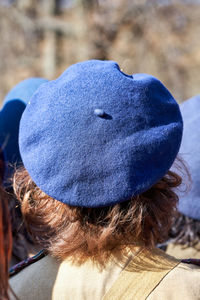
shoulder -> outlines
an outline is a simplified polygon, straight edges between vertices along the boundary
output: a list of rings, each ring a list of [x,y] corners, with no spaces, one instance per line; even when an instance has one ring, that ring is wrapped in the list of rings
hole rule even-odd
[[[40,260],[47,255],[44,250],[39,251],[36,255],[35,255],[24,260],[16,264],[10,268],[9,272],[9,276],[10,278],[15,275],[21,271],[25,268],[29,266],[34,263],[35,263]]]
[[[182,245],[176,244],[170,243],[167,248],[166,253],[175,257],[179,259],[184,259],[189,257],[190,258],[200,258],[200,244],[194,247],[185,247]]]
[[[22,269],[10,278],[9,285],[10,283],[11,288],[19,299],[23,300],[27,299],[31,300],[32,299],[36,300],[45,299],[51,299],[52,290],[60,264],[57,260],[49,255],[47,255],[33,263],[29,264]]]
[[[199,264],[200,260],[196,259],[186,259],[182,261],[177,267],[172,270],[171,275],[172,277],[176,277],[178,275],[182,274],[182,278],[179,279],[183,281],[190,278],[194,279],[195,277],[199,278],[200,274],[200,268]],[[200,287],[200,283],[199,281],[199,285]]]
[[[148,300],[161,299],[166,300],[164,299],[177,300],[179,299],[184,300],[188,299],[195,300],[199,300],[200,290],[200,267],[196,265],[192,264],[185,263],[181,263],[168,273],[154,290],[148,298]]]

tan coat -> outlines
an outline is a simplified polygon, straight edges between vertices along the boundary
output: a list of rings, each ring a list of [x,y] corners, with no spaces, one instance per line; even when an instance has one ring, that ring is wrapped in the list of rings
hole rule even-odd
[[[178,259],[185,259],[189,258],[200,259],[200,243],[194,247],[186,247],[181,245],[171,244],[173,243],[169,244],[167,248],[166,253],[177,258]]]
[[[115,283],[124,272],[132,277],[131,285],[126,289],[130,291],[129,296],[122,299],[127,299],[141,300],[145,299],[152,300],[200,300],[200,268],[196,266],[184,264],[177,261],[156,250],[155,254],[152,252],[129,257],[122,263],[113,260],[102,270],[100,270],[90,262],[77,266],[66,260],[60,263],[50,256],[46,256],[39,261],[27,267],[15,276],[11,278],[10,283],[11,287],[14,291],[20,300],[103,300],[105,299],[116,300],[116,297],[106,297]],[[156,285],[152,287],[148,296],[144,296],[149,283],[160,270],[166,272],[159,280]],[[134,296],[138,287],[139,292],[138,296]],[[118,286],[120,290],[120,283]]]

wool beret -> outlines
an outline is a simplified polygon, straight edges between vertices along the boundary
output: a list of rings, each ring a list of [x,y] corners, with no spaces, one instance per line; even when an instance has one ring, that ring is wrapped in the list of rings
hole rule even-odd
[[[145,74],[139,74],[127,75],[122,72],[116,62],[92,60],[75,64],[70,67],[57,79],[43,84],[32,97],[23,114],[20,125],[19,144],[23,163],[36,185],[44,192],[55,199],[72,206],[87,207],[94,207],[109,206],[124,201],[147,190],[160,179],[164,176],[171,166],[178,152],[182,135],[182,119],[178,105],[170,93],[159,80],[152,76]]]
[[[191,188],[184,195],[180,195],[179,200],[179,211],[185,215],[195,219],[200,220],[200,128],[200,94],[186,101],[181,104],[181,110],[184,122],[183,138],[180,150],[181,157],[186,161],[192,179],[191,184]]]
[[[3,107],[0,113],[0,143],[3,153],[4,160],[6,164],[14,164],[22,161],[21,160],[19,150],[18,141],[19,123],[23,112],[28,102],[33,94],[39,86],[43,83],[47,81],[47,80],[40,78],[30,78],[23,81],[18,84],[8,93],[3,102]],[[5,170],[8,171],[8,166]]]

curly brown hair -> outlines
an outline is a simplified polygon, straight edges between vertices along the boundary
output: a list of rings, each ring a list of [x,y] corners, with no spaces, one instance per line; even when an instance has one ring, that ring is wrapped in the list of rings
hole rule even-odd
[[[113,255],[118,255],[128,248],[138,247],[141,248],[150,248],[163,241],[167,238],[168,232],[171,226],[172,217],[176,211],[176,205],[179,198],[174,191],[174,188],[179,186],[182,181],[181,177],[174,172],[170,171],[158,182],[147,191],[124,202],[109,207],[91,208],[73,207],[62,203],[50,197],[40,190],[33,181],[26,170],[23,168],[16,171],[14,178],[14,189],[17,197],[21,203],[21,208],[28,230],[37,243],[39,244],[52,255],[61,259],[70,258],[77,263],[81,263],[90,258],[94,261],[103,264]]]

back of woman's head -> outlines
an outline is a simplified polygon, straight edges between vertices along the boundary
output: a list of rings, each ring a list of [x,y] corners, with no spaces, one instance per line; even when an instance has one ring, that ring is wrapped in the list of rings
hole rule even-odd
[[[189,218],[200,221],[200,130],[197,129],[200,123],[200,95],[198,95],[182,103],[180,107],[182,113],[184,124],[183,138],[182,141],[180,151],[182,157],[187,163],[188,169],[190,173],[191,177],[191,185],[189,190],[185,194],[180,196],[179,209],[180,213]]]
[[[71,255],[78,260],[82,261],[88,257],[104,261],[113,253],[131,246],[151,247],[163,240],[169,226],[172,212],[175,208],[177,197],[173,190],[181,181],[179,177],[169,170],[177,155],[180,146],[183,126],[179,107],[174,98],[159,80],[152,76],[145,74],[128,75],[123,73],[116,62],[92,60],[72,65],[57,79],[43,84],[33,96],[25,110],[20,123],[19,143],[22,160],[27,171],[17,173],[15,179],[15,190],[22,203],[22,210],[32,233],[52,254],[63,258]]]
[[[180,106],[181,112],[183,117],[184,125],[183,137],[181,145],[180,152],[182,157],[187,163],[187,167],[190,173],[190,185],[186,192],[179,195],[180,199],[178,208],[179,212],[173,222],[172,228],[170,232],[170,237],[172,242],[176,244],[182,245],[186,247],[193,247],[197,246],[200,242],[200,131],[197,129],[200,123],[200,94],[183,102]]]

